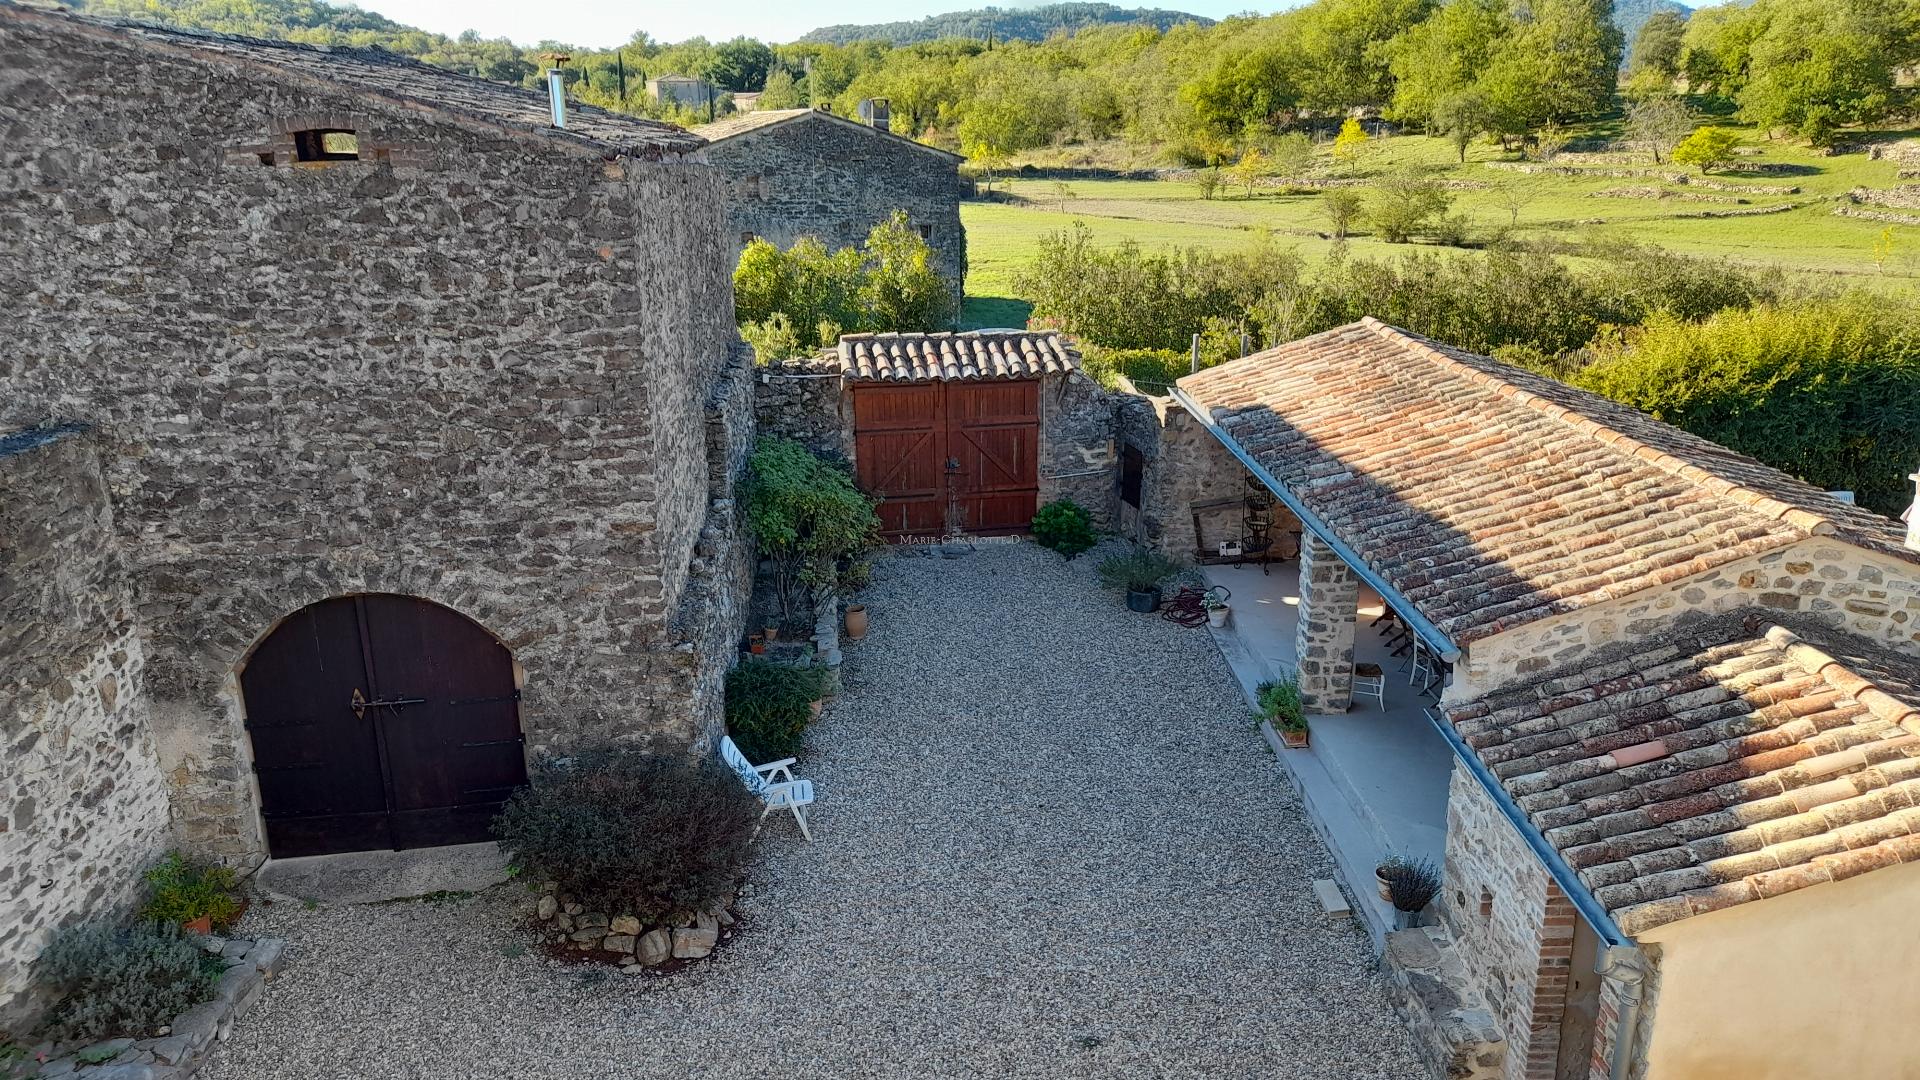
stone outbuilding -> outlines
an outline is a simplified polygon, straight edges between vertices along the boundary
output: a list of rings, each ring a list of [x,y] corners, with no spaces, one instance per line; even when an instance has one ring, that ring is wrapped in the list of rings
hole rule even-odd
[[[804,236],[816,237],[830,249],[859,246],[875,226],[902,210],[933,251],[933,266],[960,296],[967,266],[965,233],[959,217],[959,202],[969,188],[957,171],[965,158],[893,132],[835,115],[823,108],[748,112],[693,129],[711,142],[707,159],[728,177],[728,216],[737,251],[757,237],[786,248]]]
[[[1368,319],[1182,378],[1151,424],[1121,426],[1122,449],[1146,456],[1141,535],[1186,558],[1228,533],[1242,494],[1256,488],[1301,541],[1288,652],[1322,745],[1281,755],[1324,823],[1347,798],[1377,821],[1413,805],[1395,786],[1398,753],[1437,753],[1432,822],[1324,829],[1347,879],[1372,891],[1372,865],[1408,837],[1445,828],[1438,922],[1381,936],[1409,1018],[1437,1076],[1524,1078],[1893,1075],[1920,1073],[1920,1051],[1872,1026],[1857,1003],[1920,1004],[1912,947],[1887,930],[1920,892],[1920,802],[1920,570],[1901,527],[1754,461],[1592,394]],[[1404,642],[1394,690],[1352,716],[1361,605]]]
[[[884,533],[894,541],[961,534],[1000,535],[1026,532],[1038,507],[1064,497],[1085,506],[1102,528],[1114,521],[1119,497],[1113,424],[1120,401],[1085,374],[1072,341],[1056,332],[846,334],[833,350],[816,358],[761,367],[757,405],[759,430],[796,439],[816,452],[850,461],[861,488],[880,497]]]
[[[0,2],[0,91],[11,126],[0,152],[0,433],[0,536],[0,748],[0,1028],[25,1009],[20,974],[57,925],[128,901],[142,865],[170,843],[247,868],[268,856],[473,840],[534,758],[595,743],[698,746],[718,724],[720,679],[737,643],[750,569],[731,500],[752,432],[752,375],[733,325],[723,178],[699,159],[703,141],[678,128],[574,105],[556,130],[544,96],[368,50],[332,49],[112,24]]]

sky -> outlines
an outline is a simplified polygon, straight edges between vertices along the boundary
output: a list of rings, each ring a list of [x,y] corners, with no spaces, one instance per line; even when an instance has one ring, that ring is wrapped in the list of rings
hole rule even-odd
[[[452,36],[472,28],[485,37],[506,37],[524,45],[550,39],[581,47],[605,48],[628,41],[636,30],[646,30],[654,39],[672,42],[700,35],[716,41],[744,35],[772,42],[790,41],[817,27],[840,23],[876,23],[920,18],[932,14],[990,6],[1009,8],[1031,5],[977,0],[831,0],[825,3],[793,0],[649,0],[636,4],[605,0],[561,0],[552,6],[520,0],[357,0],[358,6],[406,24]],[[1244,0],[1112,0],[1120,7],[1158,7],[1216,18],[1247,11],[1270,12],[1295,5],[1286,1],[1250,4]]]

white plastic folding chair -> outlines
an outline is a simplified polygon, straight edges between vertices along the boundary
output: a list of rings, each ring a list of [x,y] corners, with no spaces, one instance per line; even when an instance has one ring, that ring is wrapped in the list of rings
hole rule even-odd
[[[776,809],[786,809],[791,811],[805,839],[810,842],[811,836],[804,809],[815,801],[811,781],[793,778],[791,768],[796,759],[790,757],[757,766],[748,760],[729,736],[721,736],[719,751],[723,761],[738,774],[746,787],[764,802],[762,818]]]
[[[1381,666],[1369,663],[1354,664],[1351,693],[1354,698],[1373,697],[1384,712],[1384,693],[1385,677]]]

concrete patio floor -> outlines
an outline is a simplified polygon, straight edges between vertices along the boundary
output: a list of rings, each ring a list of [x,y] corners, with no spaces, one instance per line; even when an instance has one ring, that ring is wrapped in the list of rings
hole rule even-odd
[[[289,939],[286,967],[202,1075],[203,1080],[422,1078],[584,1080],[611,1077],[1154,1077],[1397,1080],[1424,1074],[1357,923],[1329,920],[1311,885],[1335,869],[1255,726],[1208,632],[1125,611],[1122,598],[1095,585],[1091,554],[1071,563],[1031,544],[983,544],[962,558],[886,557],[863,596],[873,620],[867,640],[848,646],[844,691],[811,733],[798,772],[815,783],[814,844],[801,843],[789,819],[773,819],[739,911],[743,931],[705,963],[663,979],[568,965],[540,954],[517,923],[533,897],[519,881],[468,896],[372,905],[255,904],[243,929]]]
[[[1387,854],[1429,859],[1438,867],[1443,857],[1452,752],[1422,713],[1432,701],[1416,692],[1400,660],[1390,656],[1386,638],[1366,625],[1384,611],[1379,594],[1361,585],[1354,660],[1378,664],[1386,674],[1385,710],[1371,698],[1357,699],[1349,713],[1311,716],[1311,747],[1283,752],[1282,758],[1314,816],[1314,824],[1335,855],[1351,891],[1357,895],[1378,949],[1392,923],[1392,910],[1374,892],[1373,869]],[[1295,630],[1298,622],[1298,562],[1271,563],[1264,574],[1258,565],[1202,567],[1208,580],[1231,591],[1232,621],[1214,634],[1238,681],[1250,697],[1258,683],[1293,672],[1296,664]]]

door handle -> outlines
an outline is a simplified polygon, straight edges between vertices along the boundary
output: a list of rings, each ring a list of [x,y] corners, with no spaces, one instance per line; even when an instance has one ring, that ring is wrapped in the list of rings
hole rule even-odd
[[[411,698],[403,697],[368,700],[358,688],[353,691],[350,701],[350,706],[358,718],[364,719],[366,710],[370,708],[385,707],[399,708],[406,705],[425,703],[427,699],[415,697]]]

